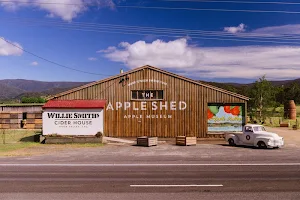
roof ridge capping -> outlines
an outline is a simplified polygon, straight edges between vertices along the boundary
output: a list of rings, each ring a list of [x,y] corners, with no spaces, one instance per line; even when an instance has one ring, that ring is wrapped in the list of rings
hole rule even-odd
[[[82,86],[77,87],[67,91],[59,93],[47,99],[49,100],[54,99],[61,96],[86,88],[87,88],[94,85],[121,77],[144,69],[151,69],[168,75],[185,80],[186,81],[199,85],[212,89],[228,94],[232,95],[239,98],[246,100],[249,100],[250,98],[246,96],[236,93],[230,91],[214,86],[191,79],[174,73],[160,69],[156,67],[149,65],[144,65],[144,66],[136,68],[120,74],[96,81],[93,82]]]

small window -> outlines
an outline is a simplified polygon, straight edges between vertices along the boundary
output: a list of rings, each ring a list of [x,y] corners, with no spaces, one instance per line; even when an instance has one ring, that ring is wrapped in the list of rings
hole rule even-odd
[[[22,119],[25,120],[27,119],[27,112],[23,112],[22,115]]]
[[[134,100],[163,100],[164,95],[163,94],[163,90],[132,90],[131,93],[131,99]]]
[[[138,99],[137,96],[137,91],[132,91],[132,99]]]
[[[253,132],[252,127],[248,126],[245,127],[245,132]]]
[[[158,94],[157,99],[163,99],[163,90],[156,91],[158,92],[157,96]]]

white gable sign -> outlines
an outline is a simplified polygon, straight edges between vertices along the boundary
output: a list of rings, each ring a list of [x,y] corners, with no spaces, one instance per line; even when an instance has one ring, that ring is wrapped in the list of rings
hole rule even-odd
[[[43,113],[43,135],[57,134],[58,135],[96,135],[96,133],[100,131],[103,133],[103,109],[45,109]]]

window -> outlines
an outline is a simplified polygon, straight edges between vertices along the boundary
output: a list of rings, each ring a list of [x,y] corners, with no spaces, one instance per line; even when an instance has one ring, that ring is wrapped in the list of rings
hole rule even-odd
[[[252,127],[248,126],[245,126],[245,132],[253,132]]]
[[[163,94],[163,90],[132,90],[131,92],[131,96],[132,100],[163,100],[164,96]]]
[[[22,118],[23,120],[27,119],[27,112],[23,112],[22,114]]]
[[[256,126],[258,127],[254,127],[254,131],[258,132],[261,131],[266,131],[264,127],[260,126]]]

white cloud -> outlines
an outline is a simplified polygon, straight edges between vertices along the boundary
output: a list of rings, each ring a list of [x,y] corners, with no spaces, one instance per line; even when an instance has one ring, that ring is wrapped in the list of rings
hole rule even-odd
[[[107,49],[103,50],[99,50],[95,53],[107,53],[115,51],[117,48],[113,46],[109,46]]]
[[[168,42],[164,42],[160,40],[157,40],[151,43],[147,43],[144,41],[139,41],[133,44],[123,42],[119,45],[121,49],[116,49],[106,54],[106,57],[114,61],[122,62],[126,63],[129,67],[134,67],[142,65],[149,64],[158,66],[159,65],[164,64],[164,66],[171,66],[175,68],[189,67],[194,66],[201,57],[199,54],[194,51],[192,47],[187,47],[187,40],[183,38],[184,39],[180,39]],[[124,48],[126,50],[120,50]]]
[[[245,24],[241,23],[239,26],[235,27],[224,27],[224,31],[227,32],[235,34],[235,33],[244,32],[246,27]]]
[[[87,10],[87,8],[86,4],[84,4],[83,0],[52,0],[51,3],[61,3],[59,4],[42,4],[50,1],[46,0],[37,0],[36,3],[36,5],[40,8],[49,12],[49,13],[47,16],[55,17],[59,17],[66,21],[71,21],[72,19],[77,17],[77,15]],[[69,4],[74,4],[72,5],[67,5]]]
[[[91,61],[96,61],[98,59],[94,57],[89,57],[88,60]]]
[[[22,3],[14,2],[16,1],[8,2],[9,1],[0,3],[0,5],[6,9],[6,10],[11,11],[16,11],[18,8],[27,6],[29,4],[27,3],[31,1],[28,0],[22,0]]]
[[[249,78],[251,79],[260,77],[266,74],[267,78],[276,79],[282,79],[295,78],[300,76],[300,47],[286,46],[248,46],[226,47],[198,47],[189,45],[186,39],[182,39],[166,42],[159,40],[149,43],[142,41],[138,41],[132,44],[124,45],[120,45],[114,48],[110,47],[102,51],[105,57],[113,61],[122,63],[126,65],[130,68],[134,68],[146,65],[150,65],[165,69],[171,69],[187,76],[193,76],[213,78]]]
[[[33,62],[29,65],[36,66],[39,64],[39,63],[35,61]]]
[[[57,17],[61,18],[66,21],[70,21],[75,18],[80,14],[88,10],[89,6],[93,5],[94,6],[98,6],[98,8],[103,7],[108,7],[112,9],[115,7],[113,0],[51,0],[53,1],[45,0],[31,0],[33,1],[26,0],[22,0],[22,3],[16,2],[4,2],[0,4],[0,5],[8,10],[12,11],[16,11],[18,8],[25,7],[37,7],[48,12],[46,16],[49,17],[54,18],[52,17]]]
[[[1,39],[0,40],[0,56],[17,56],[22,55],[23,51],[20,49],[8,43]],[[22,48],[21,45],[15,42],[12,42],[15,45],[21,48]],[[10,42],[12,41],[8,41]]]
[[[265,27],[257,29],[253,31],[252,32],[252,33],[263,34],[277,35],[284,34],[300,34],[300,24],[292,24],[294,25],[289,25],[275,26]]]

